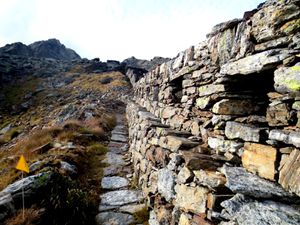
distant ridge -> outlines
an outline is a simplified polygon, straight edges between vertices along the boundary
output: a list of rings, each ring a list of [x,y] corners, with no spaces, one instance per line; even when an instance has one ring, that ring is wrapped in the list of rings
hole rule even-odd
[[[20,42],[5,45],[4,47],[0,48],[0,55],[6,54],[11,55],[15,55],[28,57],[43,58],[50,58],[60,60],[68,60],[81,59],[81,57],[73,50],[65,47],[65,45],[61,44],[59,40],[55,39],[47,39],[49,40],[35,42],[29,45],[28,46]]]

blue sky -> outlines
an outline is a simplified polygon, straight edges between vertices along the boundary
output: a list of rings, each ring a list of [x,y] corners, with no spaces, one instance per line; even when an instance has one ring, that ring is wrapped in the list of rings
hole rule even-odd
[[[174,57],[179,52],[205,39],[205,36],[215,24],[235,18],[241,18],[244,12],[255,8],[263,0],[0,0],[0,46],[10,43],[20,41],[26,44],[51,38],[57,38],[68,47],[73,48],[83,57],[91,58],[98,57],[102,60],[112,59],[121,60],[133,56],[138,58],[149,59],[155,56]]]

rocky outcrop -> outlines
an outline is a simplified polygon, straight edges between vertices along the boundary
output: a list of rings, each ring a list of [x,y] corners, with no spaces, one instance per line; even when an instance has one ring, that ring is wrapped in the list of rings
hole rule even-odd
[[[149,61],[150,60],[146,60],[138,59],[134,57],[132,57],[125,59],[122,63],[125,67],[126,75],[129,79],[132,84],[134,84],[145,75],[148,71],[152,70],[159,65],[170,60],[169,58],[157,57],[155,57]]]
[[[135,168],[134,176],[148,198],[152,209],[149,224],[247,224],[299,224],[299,179],[296,178],[299,170],[299,151],[300,119],[298,72],[300,58],[299,35],[300,2],[296,0],[281,1],[269,0],[253,11],[246,13],[243,19],[234,20],[215,26],[205,41],[178,54],[176,58],[162,64],[149,72],[134,84],[134,99],[127,107],[127,116],[129,123],[130,150]]]
[[[132,56],[132,57],[125,59],[122,63],[126,64],[127,67],[134,68],[145,69],[143,70],[149,71],[154,69],[159,65],[170,60],[169,58],[157,57],[152,58],[154,59],[148,60],[138,59]]]
[[[80,57],[74,50],[67,48],[56,39],[47,39],[49,40],[35,42],[27,46],[19,42],[11,44],[8,44],[0,49],[0,55],[5,55],[3,54],[28,57],[43,58],[50,58],[58,60],[71,60],[80,59]]]
[[[42,201],[39,199],[43,192],[48,191],[50,185],[53,180],[53,172],[44,172],[38,174],[27,177],[13,183],[8,186],[0,192],[0,222],[13,214],[15,210],[21,208],[22,204],[22,189],[24,192],[24,199],[28,202],[32,203],[38,201]]]

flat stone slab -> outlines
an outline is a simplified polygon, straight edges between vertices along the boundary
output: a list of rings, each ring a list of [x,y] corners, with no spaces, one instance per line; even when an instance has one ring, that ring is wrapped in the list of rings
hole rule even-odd
[[[112,176],[118,174],[120,172],[121,168],[120,166],[111,165],[108,167],[103,168],[103,175],[106,176]]]
[[[121,142],[126,143],[128,142],[128,136],[126,135],[112,134],[111,139],[111,141]]]
[[[101,205],[114,206],[120,206],[128,204],[133,203],[139,202],[143,200],[143,196],[141,191],[133,190],[119,190],[117,191],[113,191],[105,193],[100,196],[101,200]]]
[[[104,213],[99,213],[96,217],[96,224],[101,225],[129,225],[133,223],[135,221],[133,216],[128,214],[123,213],[109,212],[102,212]]]
[[[117,189],[125,187],[127,187],[129,183],[128,180],[122,177],[116,176],[112,177],[103,177],[102,181],[101,182],[101,187],[104,189]]]
[[[124,152],[128,151],[129,145],[127,143],[119,142],[110,142],[108,146],[110,152],[117,153],[117,154],[120,153],[124,153]]]
[[[122,132],[126,133],[126,129],[127,130],[125,126],[123,125],[117,125],[113,130],[112,132]]]
[[[110,142],[108,145],[108,147],[110,147],[121,148],[125,146],[128,147],[130,146],[126,143],[111,141]]]
[[[119,208],[119,206],[112,206],[102,205],[100,204],[98,208],[99,213],[100,212],[111,211],[115,209]]]
[[[118,130],[114,130],[110,133],[113,134],[122,135],[126,136],[129,134],[127,132]]]
[[[103,161],[102,159],[102,163],[114,164],[115,165],[122,166],[126,164],[126,162],[124,160],[122,155],[116,154],[111,152],[107,152],[109,153],[106,153],[106,157]]]

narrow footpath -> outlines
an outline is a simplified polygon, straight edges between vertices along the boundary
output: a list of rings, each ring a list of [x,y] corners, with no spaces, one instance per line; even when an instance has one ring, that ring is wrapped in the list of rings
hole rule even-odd
[[[140,216],[146,209],[142,192],[141,190],[136,190],[132,184],[133,170],[132,165],[130,162],[130,155],[128,152],[129,147],[128,142],[128,133],[124,115],[117,115],[117,125],[112,132],[111,140],[108,146],[108,152],[105,158],[102,162],[108,165],[104,169],[104,176],[102,179],[101,184],[102,194],[100,195],[101,201],[99,207],[99,213],[96,217],[97,224],[106,225],[126,225],[143,224],[143,219],[147,220],[149,218],[140,218]]]

